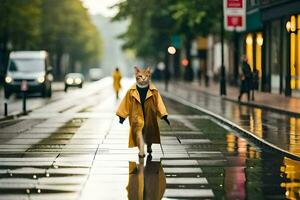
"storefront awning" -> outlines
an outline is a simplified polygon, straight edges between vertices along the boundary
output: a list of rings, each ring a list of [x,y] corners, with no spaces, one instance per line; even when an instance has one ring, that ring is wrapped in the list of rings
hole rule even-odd
[[[246,31],[249,32],[253,32],[261,30],[263,27],[261,16],[261,13],[258,8],[257,10],[252,11],[247,13],[246,22]]]

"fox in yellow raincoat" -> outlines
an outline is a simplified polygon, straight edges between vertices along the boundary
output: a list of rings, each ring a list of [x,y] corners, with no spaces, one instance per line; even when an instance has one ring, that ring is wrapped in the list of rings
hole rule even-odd
[[[150,153],[152,152],[151,145],[154,143],[160,143],[160,135],[158,122],[158,118],[163,119],[169,124],[170,123],[167,118],[168,114],[160,94],[156,87],[150,81],[151,73],[150,68],[143,70],[135,67],[136,73],[136,78],[137,82],[128,90],[125,96],[121,102],[116,114],[120,119],[121,124],[128,116],[129,118],[130,129],[129,134],[129,140],[128,147],[134,147],[138,146],[140,151],[139,157],[145,157],[143,149],[144,147],[144,141],[147,145],[147,152]],[[143,90],[145,94],[143,99]]]

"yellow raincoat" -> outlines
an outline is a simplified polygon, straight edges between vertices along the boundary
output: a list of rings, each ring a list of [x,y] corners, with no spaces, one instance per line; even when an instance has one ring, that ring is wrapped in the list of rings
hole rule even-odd
[[[149,162],[147,161],[145,168],[142,162],[138,165],[134,162],[129,162],[129,179],[128,184],[126,188],[128,193],[128,200],[161,200],[164,194],[166,187],[166,179],[165,174],[162,167],[161,162],[155,162],[151,161]]]
[[[113,87],[116,92],[118,92],[121,88],[121,82],[120,84],[122,76],[121,75],[120,71],[117,71],[115,70],[112,75],[113,79]]]
[[[130,130],[129,133],[129,142],[128,147],[137,147],[137,135],[140,134],[144,135],[145,144],[160,143],[160,135],[158,123],[158,116],[160,120],[160,118],[168,114],[162,99],[158,91],[154,85],[150,83],[149,87],[144,104],[145,119],[143,112],[140,97],[135,84],[127,91],[126,95],[122,101],[116,113],[119,117],[125,118],[129,117]]]

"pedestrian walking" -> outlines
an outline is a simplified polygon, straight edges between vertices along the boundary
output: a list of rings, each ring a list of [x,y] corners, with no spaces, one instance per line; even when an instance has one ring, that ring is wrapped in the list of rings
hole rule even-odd
[[[122,124],[127,117],[129,117],[130,130],[129,133],[129,141],[128,145],[130,148],[138,146],[139,152],[138,156],[141,158],[145,158],[144,147],[145,142],[147,146],[147,151],[151,156],[152,150],[151,145],[154,143],[160,144],[160,135],[157,117],[166,121],[170,125],[168,118],[167,119],[168,114],[162,99],[158,90],[151,81],[151,71],[149,67],[146,69],[141,69],[135,66],[136,83],[132,85],[121,102],[120,106],[117,110],[116,115],[119,116],[119,122]]]
[[[240,89],[240,93],[238,97],[239,102],[240,101],[244,93],[246,93],[248,98],[248,101],[250,101],[250,92],[252,88],[252,73],[250,65],[249,66],[247,58],[248,57],[244,56],[242,58],[242,73],[240,77],[241,81]]]
[[[116,99],[119,99],[119,91],[121,88],[121,77],[122,79],[121,72],[120,74],[119,68],[116,68],[113,73],[112,75],[113,79],[113,87],[115,91],[116,95]]]

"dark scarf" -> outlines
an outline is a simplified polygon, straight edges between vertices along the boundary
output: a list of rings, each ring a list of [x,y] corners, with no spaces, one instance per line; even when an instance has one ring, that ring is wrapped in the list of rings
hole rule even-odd
[[[143,111],[144,114],[144,103],[146,99],[147,92],[149,88],[149,86],[144,88],[139,88],[141,87],[136,86],[139,94],[140,96],[141,103]]]

